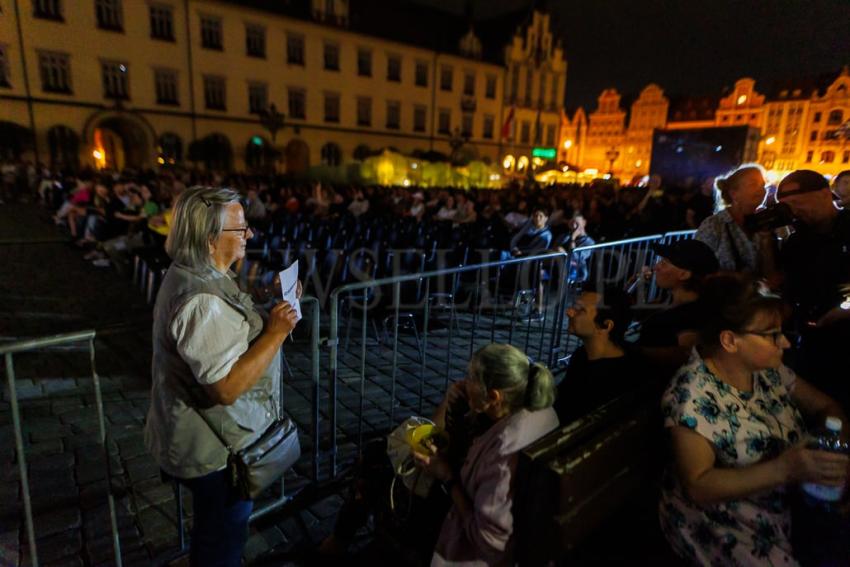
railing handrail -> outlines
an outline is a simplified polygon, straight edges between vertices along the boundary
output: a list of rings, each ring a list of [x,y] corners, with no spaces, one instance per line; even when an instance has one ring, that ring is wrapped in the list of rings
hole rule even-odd
[[[337,297],[342,293],[380,286],[448,275],[456,274],[533,261],[551,259],[560,257],[565,259],[569,257],[569,252],[552,252],[541,255],[513,258],[506,260],[476,264],[463,265],[427,272],[399,275],[348,283],[334,289],[329,296],[333,306]]]
[[[89,341],[95,338],[97,332],[93,329],[79,331],[41,337],[14,342],[10,344],[0,345],[0,356],[11,353],[17,353],[66,344],[73,342]]]
[[[663,233],[663,237],[674,236],[681,236],[688,235],[696,233],[696,229],[690,229],[686,230],[683,230],[667,232]]]
[[[573,252],[591,251],[606,248],[611,248],[631,244],[654,240],[663,239],[666,234],[657,234],[631,238],[629,239],[598,243],[596,244],[574,248]]]

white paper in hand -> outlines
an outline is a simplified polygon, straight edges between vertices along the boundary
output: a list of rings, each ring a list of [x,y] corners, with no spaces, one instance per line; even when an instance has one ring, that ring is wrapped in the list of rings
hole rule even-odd
[[[292,305],[296,312],[298,321],[302,320],[302,314],[300,305],[300,301],[297,297],[296,293],[298,280],[298,262],[297,260],[288,268],[279,272],[280,281],[282,293],[282,299]]]

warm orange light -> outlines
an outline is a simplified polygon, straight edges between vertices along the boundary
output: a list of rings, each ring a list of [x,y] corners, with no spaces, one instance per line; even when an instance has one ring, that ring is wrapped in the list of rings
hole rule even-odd
[[[93,157],[98,161],[102,161],[104,157],[103,152],[97,149],[95,149],[92,153]]]
[[[747,100],[747,96],[745,95],[740,95],[737,99],[737,104],[739,105],[743,105]]]
[[[565,140],[564,144],[563,145],[564,149],[570,149],[572,145],[572,140]]]
[[[770,136],[765,140],[765,144],[768,145],[770,145],[774,143],[776,139],[775,138],[774,136]]]

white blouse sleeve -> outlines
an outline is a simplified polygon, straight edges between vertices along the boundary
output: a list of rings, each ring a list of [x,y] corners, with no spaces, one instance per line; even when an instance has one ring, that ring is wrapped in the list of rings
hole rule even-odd
[[[191,369],[198,382],[205,385],[214,383],[225,377],[242,354],[248,350],[249,325],[243,316],[215,295],[203,293],[195,296],[178,310],[170,327],[170,331],[176,343],[178,352]]]

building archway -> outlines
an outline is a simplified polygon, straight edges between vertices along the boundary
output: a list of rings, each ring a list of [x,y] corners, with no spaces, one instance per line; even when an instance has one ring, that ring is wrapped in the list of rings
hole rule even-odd
[[[0,121],[0,160],[18,161],[24,153],[33,150],[34,146],[34,142],[31,130],[26,127],[16,123],[8,121]]]
[[[157,162],[161,165],[175,165],[183,162],[183,145],[182,140],[178,135],[171,132],[166,132],[159,137],[158,144],[158,155]]]
[[[323,165],[332,166],[340,166],[342,159],[342,153],[340,147],[336,144],[332,142],[327,142],[321,149],[321,160]]]
[[[306,173],[309,167],[309,147],[303,140],[297,139],[292,139],[286,146],[284,151],[286,168],[287,173],[295,175],[301,175]]]
[[[56,125],[47,130],[48,143],[50,158],[50,165],[52,169],[57,170],[65,169],[76,170],[79,168],[79,159],[80,139],[76,132],[67,126],[61,125]]]
[[[98,167],[119,170],[126,168],[143,168],[151,166],[154,158],[152,145],[156,138],[154,129],[143,117],[133,112],[110,110],[103,110],[95,113],[88,118],[83,130],[83,137],[90,146],[95,163]]]
[[[193,162],[202,162],[207,170],[220,171],[229,171],[232,169],[233,157],[232,147],[229,140],[225,135],[218,133],[212,133],[201,139],[195,141],[190,144],[188,154],[188,159]]]

